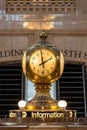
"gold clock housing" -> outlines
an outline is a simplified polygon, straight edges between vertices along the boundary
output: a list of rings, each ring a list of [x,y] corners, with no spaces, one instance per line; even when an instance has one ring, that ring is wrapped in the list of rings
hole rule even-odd
[[[26,107],[27,110],[39,110],[43,109],[48,110],[57,109],[58,105],[57,106],[57,101],[54,100],[50,95],[49,90],[50,92],[51,83],[57,80],[62,74],[64,67],[64,58],[62,52],[56,47],[50,43],[46,41],[46,36],[44,32],[41,35],[41,41],[37,43],[25,51],[25,52],[22,59],[22,65],[23,71],[26,77],[30,80],[35,83],[35,87],[36,93],[35,97],[30,101],[27,102]]]
[[[58,79],[61,75],[63,71],[64,63],[64,59],[62,54],[60,50],[56,49],[56,47],[52,46],[50,43],[46,42],[45,43],[41,42],[30,48],[24,53],[22,61],[22,65],[24,74],[33,82],[36,83],[41,83],[45,84],[44,83],[48,84],[53,82]]]

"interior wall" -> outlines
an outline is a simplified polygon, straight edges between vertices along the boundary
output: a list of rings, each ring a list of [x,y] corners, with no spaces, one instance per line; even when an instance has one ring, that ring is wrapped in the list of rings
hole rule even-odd
[[[87,32],[85,31],[81,32],[81,30],[67,30],[51,31],[45,30],[48,36],[47,41],[54,45],[55,46],[62,51],[64,56],[65,62],[72,62],[86,64],[87,62],[87,49],[86,51],[87,45]],[[0,62],[7,62],[20,61],[22,60],[22,56],[25,50],[32,46],[39,41],[40,41],[40,37],[39,36],[41,32],[41,31],[36,30],[38,31],[29,31],[15,32],[17,31],[9,32],[10,33],[6,32],[1,35],[0,33]]]

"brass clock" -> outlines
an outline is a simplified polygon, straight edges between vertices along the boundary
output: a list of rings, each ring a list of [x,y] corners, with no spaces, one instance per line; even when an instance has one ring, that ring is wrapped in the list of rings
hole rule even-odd
[[[22,65],[23,71],[27,78],[33,82],[35,83],[36,89],[36,94],[35,99],[34,99],[31,101],[29,101],[26,108],[29,109],[31,109],[31,106],[35,107],[32,109],[41,109],[42,105],[44,109],[49,109],[54,106],[57,107],[57,102],[53,100],[49,94],[51,83],[57,80],[61,75],[63,71],[64,65],[64,60],[62,52],[56,47],[50,43],[46,41],[46,38],[47,36],[45,32],[42,32],[40,36],[41,40],[41,41],[37,43],[25,51],[24,56],[23,54]]]
[[[23,56],[22,63],[24,74],[31,80],[33,81],[31,82],[38,83],[51,83],[56,80],[60,77],[63,71],[64,61],[63,55],[62,54],[60,50],[56,49],[57,48],[52,46],[48,43],[46,43],[44,44],[39,43],[37,44],[25,52]]]

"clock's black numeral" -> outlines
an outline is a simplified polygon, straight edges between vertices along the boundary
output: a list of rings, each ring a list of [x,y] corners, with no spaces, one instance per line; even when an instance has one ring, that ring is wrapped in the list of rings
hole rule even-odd
[[[48,75],[49,74],[49,70],[47,70]]]
[[[49,56],[49,53],[47,53],[47,56]]]
[[[39,70],[37,70],[37,73],[39,73]]]
[[[53,70],[53,67],[51,67],[51,70]]]
[[[33,67],[34,70],[37,68]]]
[[[43,76],[44,75],[44,71],[42,71]]]

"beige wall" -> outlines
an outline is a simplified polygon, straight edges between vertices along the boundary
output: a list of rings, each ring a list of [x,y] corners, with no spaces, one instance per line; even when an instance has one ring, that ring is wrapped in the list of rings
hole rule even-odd
[[[78,62],[87,64],[87,32],[83,31],[84,32],[80,32],[80,30],[78,30],[74,32],[70,30],[60,30],[58,31],[46,31],[46,32],[48,35],[47,41],[54,45],[63,52],[65,60],[65,62]],[[22,60],[22,56],[25,50],[35,44],[40,40],[39,35],[41,31],[25,32],[17,32],[13,31],[15,32],[9,32],[9,34],[6,34],[0,35],[0,62],[15,61],[20,61]]]

